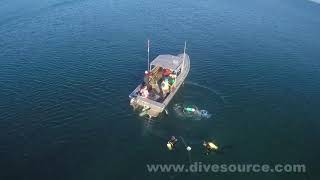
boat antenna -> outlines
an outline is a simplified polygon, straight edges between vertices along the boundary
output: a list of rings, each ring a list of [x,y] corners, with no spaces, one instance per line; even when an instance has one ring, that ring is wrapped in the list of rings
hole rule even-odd
[[[149,48],[150,50],[149,46],[150,48],[150,41],[148,38],[147,46],[148,46],[147,50],[148,54],[148,73],[150,70],[150,61],[149,56],[150,58],[149,54],[150,52]]]
[[[186,49],[186,42],[185,40],[184,51],[184,57],[185,59]]]
[[[184,49],[184,50],[182,62],[182,67],[186,66],[185,65],[186,51],[186,42],[185,40]],[[184,68],[181,68],[181,72],[185,71],[184,70]]]

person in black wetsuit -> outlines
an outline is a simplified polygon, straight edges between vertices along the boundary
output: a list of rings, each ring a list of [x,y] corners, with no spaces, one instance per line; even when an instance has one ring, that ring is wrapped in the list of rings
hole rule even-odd
[[[175,138],[175,136],[172,136],[168,142],[167,145],[167,147],[170,151],[175,149],[175,146],[178,140],[178,139]]]

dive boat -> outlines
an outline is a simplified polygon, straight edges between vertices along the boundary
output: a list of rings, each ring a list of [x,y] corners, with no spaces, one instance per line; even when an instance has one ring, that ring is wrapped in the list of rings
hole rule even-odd
[[[146,71],[146,75],[148,75],[148,82],[139,84],[131,94],[129,95],[130,103],[135,109],[137,108],[142,109],[141,116],[145,115],[149,115],[149,117],[156,117],[165,110],[166,107],[170,102],[181,86],[184,82],[189,72],[190,68],[190,59],[188,54],[186,54],[186,44],[185,42],[184,50],[183,54],[173,55],[168,54],[164,55],[160,55],[155,58],[150,64],[149,61],[149,40],[148,42],[148,71]],[[169,78],[170,83],[168,91],[164,91],[163,83],[167,83]],[[144,90],[148,90],[147,96],[140,92]]]

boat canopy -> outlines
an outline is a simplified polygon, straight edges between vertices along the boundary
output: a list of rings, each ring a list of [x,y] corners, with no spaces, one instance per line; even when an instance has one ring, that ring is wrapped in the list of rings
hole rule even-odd
[[[181,65],[183,61],[183,57],[181,56],[165,55],[160,55],[154,59],[151,63],[150,65],[153,66],[159,66],[166,69],[175,70]]]

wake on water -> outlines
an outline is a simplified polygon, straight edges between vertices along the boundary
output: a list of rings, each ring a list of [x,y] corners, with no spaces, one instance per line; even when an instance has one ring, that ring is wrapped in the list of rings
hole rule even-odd
[[[212,114],[208,112],[209,111],[204,109],[200,109],[195,105],[185,104],[179,103],[173,106],[173,109],[176,115],[180,118],[184,119],[199,120],[210,119],[212,116]],[[194,86],[199,88],[204,89],[212,93],[213,94],[207,95],[209,96],[213,96],[217,98],[215,102],[216,103],[220,104],[218,105],[223,105],[227,104],[225,97],[228,97],[226,96],[222,96],[224,95],[220,92],[216,90],[201,84],[189,81],[186,81],[185,84],[188,85]]]
[[[226,98],[227,96],[224,95],[220,92],[219,91],[201,84],[189,81],[186,81],[185,83],[186,85],[190,85],[198,87],[205,89],[219,97],[224,104],[227,103]]]

